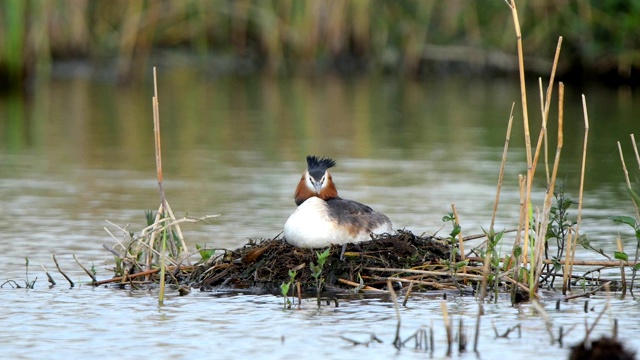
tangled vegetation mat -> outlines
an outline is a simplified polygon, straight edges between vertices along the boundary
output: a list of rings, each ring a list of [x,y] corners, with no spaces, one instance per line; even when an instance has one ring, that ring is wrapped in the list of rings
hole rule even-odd
[[[443,241],[433,237],[423,237],[417,236],[408,231],[401,231],[393,235],[383,235],[371,241],[349,244],[345,246],[331,246],[322,271],[325,289],[342,290],[351,288],[368,289],[373,290],[387,285],[386,277],[380,275],[382,269],[427,269],[436,270],[444,267],[441,263],[448,260],[450,256],[449,246]],[[272,240],[253,241],[241,248],[211,259],[207,263],[197,266],[188,277],[192,286],[207,290],[218,288],[251,289],[279,294],[281,284],[290,280],[290,271],[296,271],[295,281],[300,283],[304,292],[314,290],[316,279],[312,276],[312,263],[316,266],[322,250],[297,248],[279,239]],[[447,281],[436,283],[435,275],[430,277],[433,283],[423,281],[426,275],[416,276],[417,283],[422,283],[422,287],[432,289],[447,286]]]
[[[466,274],[461,278],[460,269],[469,262],[461,262],[457,250],[451,253],[452,245],[446,240],[431,236],[418,236],[409,231],[400,230],[394,234],[381,235],[369,241],[329,247],[325,249],[307,249],[295,247],[280,239],[251,240],[241,248],[230,250],[199,249],[202,260],[193,265],[167,264],[167,282],[182,288],[198,288],[203,291],[224,290],[240,290],[256,293],[268,293],[281,294],[283,284],[289,282],[299,290],[300,294],[315,292],[320,286],[325,290],[336,292],[385,290],[389,279],[393,279],[394,283],[409,286],[416,290],[463,290],[463,284],[458,280],[481,279],[481,275]],[[95,286],[109,283],[135,287],[159,282],[161,275],[158,268],[149,269],[144,258],[146,253],[135,250],[142,242],[133,240],[124,251],[117,252],[114,247],[108,249],[117,257],[113,278],[100,281],[94,280]],[[459,269],[454,275],[453,269]],[[319,279],[323,285],[318,286]]]

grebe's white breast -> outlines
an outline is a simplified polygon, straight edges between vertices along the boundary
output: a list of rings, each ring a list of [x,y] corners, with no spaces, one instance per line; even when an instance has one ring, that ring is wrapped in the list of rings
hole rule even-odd
[[[393,229],[390,221],[384,214],[376,212],[366,205],[354,201],[337,198],[333,198],[326,201],[317,197],[311,197],[300,204],[284,225],[284,236],[287,242],[297,247],[312,248],[326,247],[332,244],[343,244],[371,240],[371,234],[393,233]]]

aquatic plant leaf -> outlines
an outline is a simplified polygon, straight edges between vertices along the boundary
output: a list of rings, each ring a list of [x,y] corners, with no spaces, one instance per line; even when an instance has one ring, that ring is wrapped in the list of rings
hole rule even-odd
[[[456,263],[456,267],[455,265],[456,270],[458,270],[466,266],[467,266],[469,261],[467,260],[466,260]]]
[[[443,216],[442,221],[443,222],[454,221],[455,219],[453,213],[448,213],[447,215]]]
[[[615,259],[616,259],[624,261],[628,261],[628,255],[626,253],[622,252],[615,251],[614,254]]]
[[[460,232],[461,231],[461,227],[458,225],[456,225],[450,234],[451,238],[455,238]]]
[[[640,263],[637,263],[631,268],[635,271],[640,270]]]
[[[585,235],[580,235],[577,241],[585,248],[588,249],[593,249],[590,244],[589,240],[588,239]]]
[[[289,290],[291,283],[289,282],[283,282],[280,286],[282,294],[282,295],[286,297],[289,291]]]
[[[635,229],[636,229],[637,225],[635,220],[633,217],[627,216],[610,216],[609,219],[615,222],[626,224],[627,224]]]
[[[199,253],[200,254],[203,261],[206,261],[210,259],[215,253],[215,249],[208,249],[204,248],[197,244],[196,243],[196,248]]]
[[[522,254],[523,250],[521,246],[519,246],[514,249],[514,256],[516,257],[520,257]]]

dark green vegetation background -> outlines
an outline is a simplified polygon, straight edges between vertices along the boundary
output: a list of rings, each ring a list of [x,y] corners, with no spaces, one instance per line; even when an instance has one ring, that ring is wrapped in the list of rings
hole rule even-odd
[[[414,76],[444,71],[472,70],[515,71],[515,36],[511,12],[504,1],[430,0],[185,0],[163,1],[123,0],[5,0],[0,3],[0,73],[4,86],[15,87],[32,76],[48,76],[51,72],[51,64],[57,60],[90,60],[94,64],[110,64],[120,80],[133,81],[142,77],[150,59],[167,49],[179,50],[204,62],[211,71],[232,72],[316,73],[325,71],[354,72],[389,72]],[[613,82],[631,82],[638,78],[640,59],[640,2],[631,0],[565,0],[531,1],[517,0],[517,4],[523,36],[527,71],[548,75],[558,36],[564,36],[563,50],[559,74],[582,78],[605,78]]]

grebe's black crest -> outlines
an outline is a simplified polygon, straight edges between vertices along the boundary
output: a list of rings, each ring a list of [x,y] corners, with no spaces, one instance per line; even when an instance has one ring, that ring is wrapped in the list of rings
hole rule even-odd
[[[310,175],[319,180],[323,176],[327,169],[336,166],[336,162],[332,159],[323,157],[321,158],[314,156],[308,155],[307,160],[308,167],[307,169]]]

